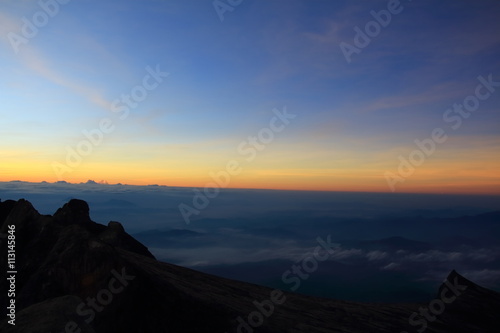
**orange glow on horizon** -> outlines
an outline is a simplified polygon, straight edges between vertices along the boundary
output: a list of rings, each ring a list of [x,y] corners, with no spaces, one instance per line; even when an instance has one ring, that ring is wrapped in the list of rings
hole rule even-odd
[[[250,165],[241,164],[241,173],[231,176],[228,188],[283,190],[354,192],[375,192],[392,193],[384,175],[386,171],[397,173],[397,166],[392,162],[365,164],[354,161],[336,168],[320,168],[305,164],[299,168],[293,169],[289,167],[290,161],[275,161],[271,158],[258,160]],[[204,163],[183,163],[181,159],[173,160],[134,161],[116,162],[112,160],[97,162],[89,161],[64,175],[63,180],[69,183],[85,183],[89,180],[111,184],[146,185],[162,185],[174,187],[194,187],[201,188],[214,185],[214,181],[210,175],[211,172],[216,173],[225,172],[221,166],[225,160],[221,158]],[[427,161],[425,165],[417,168],[413,174],[396,184],[395,193],[420,193],[475,194],[500,195],[500,158],[491,158],[487,160],[463,159],[458,160],[452,156],[445,159],[435,159]],[[54,171],[51,163],[41,159],[27,158],[21,161],[5,157],[0,181],[6,182],[16,180],[31,182],[46,181],[53,184],[59,180]]]
[[[336,192],[368,192],[391,193],[390,189],[386,185],[382,177],[377,183],[367,184],[361,184],[342,182],[335,184],[318,181],[314,183],[307,183],[279,181],[267,179],[263,179],[259,181],[240,179],[232,181],[226,188],[231,189],[251,189],[274,190],[307,191]],[[489,195],[500,195],[500,183],[495,184],[473,183],[472,182],[456,183],[444,182],[440,184],[429,182],[423,182],[419,184],[415,180],[412,185],[402,186],[393,193],[452,194]],[[207,180],[189,181],[184,180],[158,181],[154,179],[141,179],[129,181],[125,181],[117,179],[104,179],[93,177],[86,178],[68,178],[63,181],[74,184],[85,183],[89,180],[99,183],[104,182],[110,185],[118,184],[139,186],[156,185],[172,187],[198,188],[209,187],[215,184],[212,180],[208,181]],[[54,184],[57,180],[35,176],[25,177],[0,178],[0,182],[21,181],[35,183],[39,183],[43,181]]]

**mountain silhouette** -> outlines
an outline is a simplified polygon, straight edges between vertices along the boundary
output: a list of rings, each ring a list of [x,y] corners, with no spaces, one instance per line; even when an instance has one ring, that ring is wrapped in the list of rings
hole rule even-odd
[[[170,332],[182,333],[267,332],[434,332],[499,332],[500,294],[477,285],[453,270],[436,293],[436,297],[425,304],[382,304],[341,301],[300,295],[218,277],[182,267],[157,261],[147,248],[127,233],[119,222],[110,222],[107,226],[93,222],[90,217],[88,203],[73,198],[53,215],[42,215],[26,200],[0,202],[1,259],[2,273],[7,272],[7,237],[10,226],[15,226],[16,247],[15,302],[15,327],[8,315],[10,300],[5,297],[12,286],[9,273],[0,280],[2,318],[0,332],[91,332],[95,333]]]

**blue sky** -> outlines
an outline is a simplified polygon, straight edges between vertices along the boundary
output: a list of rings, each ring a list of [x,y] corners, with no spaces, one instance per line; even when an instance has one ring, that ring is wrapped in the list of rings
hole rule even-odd
[[[23,17],[30,20],[42,10],[41,2],[6,0],[0,6],[0,56],[1,148],[5,165],[2,180],[58,181],[52,167],[54,161],[64,162],[67,145],[75,146],[83,139],[82,130],[96,128],[103,117],[112,119],[116,127],[80,165],[64,175],[65,180],[105,179],[109,181],[136,184],[160,183],[181,186],[203,186],[207,181],[209,171],[222,169],[227,160],[238,157],[236,148],[241,141],[267,125],[274,109],[286,109],[297,117],[230,186],[302,189],[388,191],[383,172],[397,169],[399,154],[406,156],[414,149],[413,140],[427,138],[434,128],[446,126],[442,119],[444,111],[474,92],[480,75],[500,81],[500,45],[499,24],[500,4],[496,1],[401,1],[399,14],[392,15],[391,22],[348,63],[339,46],[340,42],[353,43],[355,26],[363,27],[373,19],[369,12],[387,9],[388,1],[243,1],[220,20],[212,1],[73,1],[59,5],[59,11],[16,53],[8,39],[11,32],[22,36]],[[499,104],[500,92],[496,92],[456,131],[448,131],[450,138],[407,182],[399,184],[402,191],[449,191],[498,193],[500,189],[499,131],[500,125]],[[169,76],[122,122],[110,108],[111,102],[141,83],[148,66],[168,72]]]

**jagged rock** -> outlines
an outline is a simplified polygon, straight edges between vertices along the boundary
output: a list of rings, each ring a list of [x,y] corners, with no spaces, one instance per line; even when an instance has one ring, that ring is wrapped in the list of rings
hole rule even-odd
[[[107,279],[111,269],[120,267],[122,261],[116,253],[115,245],[148,257],[154,258],[147,248],[134,239],[121,228],[112,223],[109,228],[90,220],[88,203],[80,200],[72,200],[61,208],[52,216],[41,216],[27,200],[19,200],[13,207],[5,218],[1,230],[6,234],[8,225],[15,225],[16,231],[16,240],[17,284],[18,288],[17,301],[19,306],[26,307],[47,299],[68,295],[74,295],[85,296],[93,292],[98,283]],[[6,282],[2,279],[0,286],[5,288]],[[90,283],[88,276],[92,276],[95,283]],[[6,253],[5,247],[2,243],[2,253]],[[3,255],[0,261],[2,265],[5,259]],[[5,311],[3,306],[1,313]]]
[[[0,231],[4,221],[10,213],[16,204],[16,201],[12,200],[8,200],[4,202],[0,202]]]
[[[453,303],[445,304],[446,308],[442,315],[439,317],[439,321],[446,325],[453,325],[453,323],[461,323],[460,328],[461,331],[456,330],[455,332],[497,332],[500,325],[499,315],[500,294],[480,286],[462,276],[453,270],[440,287],[435,299],[441,299],[443,293],[448,293],[450,297],[454,296],[453,291],[457,289],[460,294]],[[489,326],[490,330],[486,330]]]

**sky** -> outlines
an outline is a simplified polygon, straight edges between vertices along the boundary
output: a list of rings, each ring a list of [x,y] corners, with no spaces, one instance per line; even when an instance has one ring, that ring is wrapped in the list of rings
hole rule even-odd
[[[85,182],[89,179],[117,184],[209,187],[216,183],[219,187],[339,191],[500,194],[500,2],[492,0],[464,1],[367,1],[277,0],[273,1],[149,0],[136,1],[52,0],[38,1],[1,0],[0,11],[0,180]]]

